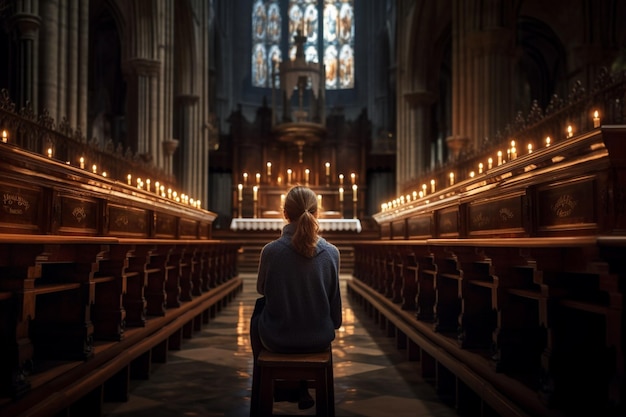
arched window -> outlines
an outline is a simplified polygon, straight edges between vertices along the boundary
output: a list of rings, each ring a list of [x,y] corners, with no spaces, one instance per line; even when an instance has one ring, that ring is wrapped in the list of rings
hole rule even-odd
[[[307,62],[318,62],[322,56],[326,74],[325,87],[329,90],[354,88],[354,0],[289,0],[286,14],[288,25],[288,55],[291,60],[295,59],[296,48],[294,38],[300,30],[307,39],[304,46],[304,51]],[[282,53],[280,49],[282,13],[278,1],[268,1],[258,0],[254,2],[252,14],[252,85],[259,87],[271,87],[271,73],[273,66],[277,69],[278,64],[282,59]]]

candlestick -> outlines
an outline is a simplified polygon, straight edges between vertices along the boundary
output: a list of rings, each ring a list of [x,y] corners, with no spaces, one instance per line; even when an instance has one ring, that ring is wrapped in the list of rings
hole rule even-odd
[[[355,184],[352,185],[353,195],[353,201],[356,202],[357,200],[357,194],[358,186]]]
[[[146,180],[147,190],[149,193],[151,190],[151,181],[152,180],[148,179]]]
[[[293,170],[289,169],[287,171],[287,185],[290,185],[292,180],[292,171]]]
[[[490,156],[490,158],[488,158],[488,168],[487,168],[488,170],[492,169],[493,164],[493,160]]]
[[[317,194],[318,205],[318,212],[319,214],[322,210],[323,211],[322,199],[322,195]]]
[[[132,178],[131,174],[128,174],[127,177],[127,184],[130,185],[131,185],[132,179]]]
[[[339,201],[342,202],[344,201],[344,189],[343,187],[339,187]]]
[[[238,201],[242,201],[242,197],[243,184],[239,183],[237,187],[238,187]]]
[[[342,185],[343,185],[344,177],[344,175],[343,174],[339,174],[339,184]]]
[[[255,178],[256,176],[256,184],[259,185],[260,183],[261,175],[260,173],[256,173]]]
[[[258,199],[258,189],[259,187],[255,185],[253,188],[253,201],[255,201],[255,203]]]
[[[426,193],[427,188],[426,184],[423,184],[422,187],[423,196],[425,196],[427,192]]]
[[[156,181],[155,184],[155,190],[156,194],[159,194],[160,189],[160,185],[159,181]]]
[[[243,174],[243,185],[246,186],[248,185],[248,174],[249,173],[245,172]]]
[[[309,168],[305,169],[305,184],[308,185],[309,183],[310,170],[308,169]]]
[[[596,110],[593,115],[593,127],[596,128],[600,126],[600,123],[599,112]]]
[[[351,182],[353,185],[356,184],[356,175],[355,173],[351,173]]]
[[[430,182],[431,188],[431,193],[435,193],[435,180],[433,179],[432,178]]]
[[[267,162],[266,167],[267,167],[267,171],[266,172],[268,177],[272,176],[271,175],[271,170],[272,164],[271,162]]]
[[[330,176],[330,164],[331,163],[327,162],[325,164],[325,172],[326,176]]]

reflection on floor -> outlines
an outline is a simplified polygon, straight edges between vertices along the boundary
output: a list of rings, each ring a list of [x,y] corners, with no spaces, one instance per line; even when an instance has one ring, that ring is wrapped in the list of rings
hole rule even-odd
[[[255,276],[243,273],[244,290],[204,328],[185,341],[180,351],[170,351],[167,364],[154,364],[149,380],[133,381],[130,401],[123,403],[106,403],[103,415],[107,417],[206,417],[219,416],[240,417],[249,416],[252,359],[248,335],[249,318],[257,295],[255,291]],[[419,363],[407,361],[404,353],[395,349],[395,340],[387,337],[358,306],[353,306],[346,293],[345,281],[352,277],[342,276],[343,313],[344,323],[333,344],[336,408],[336,416],[448,417],[456,415],[455,410],[439,401],[432,386],[419,376]],[[301,412],[294,403],[275,403],[274,414],[313,415],[315,408]]]

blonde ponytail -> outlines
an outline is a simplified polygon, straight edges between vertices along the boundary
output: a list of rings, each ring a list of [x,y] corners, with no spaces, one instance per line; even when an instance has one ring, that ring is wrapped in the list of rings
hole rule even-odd
[[[289,191],[285,199],[284,208],[287,219],[292,223],[296,223],[296,229],[292,239],[292,244],[297,252],[307,257],[312,257],[315,255],[319,229],[319,225],[317,219],[317,198],[315,194],[311,189],[300,186],[296,186]]]

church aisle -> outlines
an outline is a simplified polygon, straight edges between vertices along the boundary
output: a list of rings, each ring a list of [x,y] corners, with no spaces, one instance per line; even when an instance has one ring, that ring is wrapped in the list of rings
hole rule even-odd
[[[243,291],[207,325],[190,339],[185,339],[181,351],[170,351],[167,364],[154,364],[149,380],[131,382],[130,400],[125,403],[105,403],[103,417],[211,417],[216,416],[245,417],[249,415],[252,355],[248,334],[250,317],[257,294],[255,290],[256,275],[240,274],[244,281]],[[432,386],[419,377],[419,362],[407,362],[404,352],[395,349],[395,340],[387,337],[359,307],[355,311],[346,291],[345,281],[352,278],[347,275],[341,275],[344,323],[333,344],[336,408],[337,417],[361,416],[368,417],[388,416],[401,417],[417,416],[424,417],[441,417],[456,416],[455,410],[439,401]],[[300,412],[294,403],[276,403],[274,409],[274,414],[314,415],[314,408]]]

